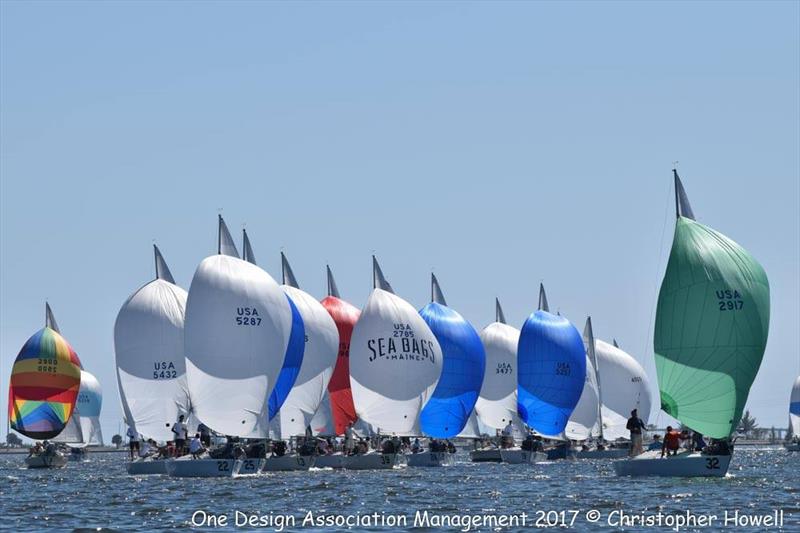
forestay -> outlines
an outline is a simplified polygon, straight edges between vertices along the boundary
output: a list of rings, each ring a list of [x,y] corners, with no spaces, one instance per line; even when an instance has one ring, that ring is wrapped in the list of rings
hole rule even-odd
[[[760,264],[742,247],[724,235],[694,220],[682,185],[675,171],[676,204],[677,220],[672,248],[658,300],[654,336],[655,355],[662,409],[692,429],[714,438],[727,438],[737,427],[751,386],[760,365],[767,340],[769,321],[769,286],[766,274]]]
[[[236,249],[220,216],[219,223],[219,254],[205,258],[197,268],[190,287],[186,308],[185,339],[187,375],[193,412],[200,421],[213,430],[223,434],[246,437],[263,438],[268,435],[268,398],[281,370],[292,330],[293,315],[289,300],[271,276],[262,269],[235,256]]]
[[[438,438],[449,438],[458,435],[465,426],[473,410],[482,385],[485,369],[485,353],[480,338],[474,328],[459,313],[447,306],[436,277],[432,274],[432,301],[420,310],[420,314],[435,336],[441,349],[443,363],[441,375],[432,396],[425,405],[420,415],[420,425],[423,434]]]
[[[420,435],[419,418],[420,412],[431,396],[438,382],[442,369],[441,349],[435,337],[423,319],[409,303],[393,294],[374,260],[374,288],[353,331],[350,349],[350,365],[351,385],[356,414],[365,422],[372,425],[383,434]]]
[[[118,313],[114,328],[114,340],[117,376],[126,423],[146,438],[164,442],[174,438],[170,428],[181,414],[188,415],[189,403],[184,352],[184,323],[187,292],[176,284],[158,248],[154,245],[156,268],[156,279],[146,284],[129,297]]]

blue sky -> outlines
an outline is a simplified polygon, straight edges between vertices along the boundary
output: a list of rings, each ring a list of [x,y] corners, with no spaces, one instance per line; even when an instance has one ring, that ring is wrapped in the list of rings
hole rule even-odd
[[[721,3],[493,3],[21,2],[0,2],[0,393],[4,399],[12,360],[27,337],[43,325],[45,298],[50,300],[62,331],[105,389],[103,420],[107,440],[117,429],[120,412],[114,369],[112,326],[119,308],[130,293],[153,277],[152,241],[158,242],[179,284],[187,288],[197,263],[215,250],[215,223],[219,208],[236,234],[245,222],[260,264],[277,277],[283,247],[304,290],[324,297],[326,262],[330,262],[343,296],[360,307],[371,289],[370,255],[374,250],[395,290],[420,308],[429,300],[429,271],[434,268],[449,303],[480,328],[494,319],[493,297],[501,297],[509,321],[519,326],[536,305],[538,283],[544,279],[551,305],[580,326],[590,312],[598,338],[615,338],[655,376],[652,360],[652,316],[672,234],[671,163],[676,160],[697,217],[742,244],[765,266],[772,288],[772,319],[768,348],[748,404],[763,425],[786,426],[790,387],[800,368],[800,36],[800,4],[795,2]]]

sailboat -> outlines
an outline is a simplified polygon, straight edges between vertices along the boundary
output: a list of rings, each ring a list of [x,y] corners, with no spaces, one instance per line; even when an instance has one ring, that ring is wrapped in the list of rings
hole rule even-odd
[[[285,254],[281,253],[283,289],[296,306],[302,318],[305,331],[305,347],[301,368],[294,385],[274,421],[277,428],[277,438],[282,439],[303,436],[310,427],[314,416],[325,398],[325,393],[332,374],[339,346],[339,338],[336,325],[328,312],[313,296],[301,290]],[[294,453],[278,457],[267,458],[264,470],[294,470],[307,469],[314,465],[315,457]]]
[[[498,431],[505,429],[509,424],[520,428],[522,424],[517,413],[517,349],[520,331],[506,323],[505,315],[498,299],[495,299],[496,320],[481,331],[480,336],[485,351],[486,361],[486,369],[478,400],[475,406],[475,411],[480,421],[487,426]],[[471,451],[470,455],[472,462],[501,462],[500,448],[495,447],[486,447]]]
[[[170,428],[180,415],[189,416],[190,409],[184,352],[184,323],[187,292],[176,284],[171,272],[158,247],[153,245],[156,278],[135,291],[125,302],[118,313],[114,328],[114,342],[117,378],[125,423],[143,438],[163,442],[170,441],[175,437]],[[128,473],[133,475],[166,474],[166,461],[150,458],[138,458],[127,464]]]
[[[10,428],[27,437],[36,440],[47,440],[58,436],[67,426],[76,405],[81,381],[81,364],[77,355],[68,342],[61,336],[49,305],[46,303],[45,326],[28,339],[16,357],[11,374],[9,390],[9,414]],[[26,459],[27,468],[59,468],[65,466],[66,458],[52,447]]]
[[[745,249],[724,235],[696,221],[677,171],[673,170],[675,188],[676,224],[671,252],[659,295],[654,332],[654,348],[662,409],[687,427],[715,440],[702,452],[686,452],[661,460],[659,452],[646,452],[636,458],[614,462],[617,475],[691,476],[725,476],[734,450],[730,438],[738,425],[751,386],[761,362],[767,339],[769,320],[769,284],[763,268]]]
[[[790,415],[790,423],[794,440],[786,444],[786,449],[790,451],[800,451],[800,376],[798,376],[793,385],[790,400],[789,417]]]
[[[420,428],[423,435],[439,439],[447,439],[457,436],[465,427],[475,406],[484,377],[486,358],[481,339],[471,324],[458,313],[447,305],[436,276],[431,273],[431,302],[418,312],[433,333],[440,347],[443,361],[442,371],[436,387],[420,413]],[[453,455],[446,450],[431,450],[408,455],[408,466],[438,466],[454,463]]]
[[[350,348],[350,373],[352,393],[357,416],[377,429],[380,434],[394,436],[417,436],[421,434],[420,413],[433,394],[440,377],[443,365],[441,348],[435,336],[419,313],[406,301],[395,295],[391,286],[385,278],[375,257],[373,256],[373,289],[353,330]],[[357,457],[360,464],[374,468],[390,468],[400,461],[400,453],[371,453]]]
[[[218,253],[205,258],[198,267],[193,277],[187,298],[184,330],[187,382],[194,416],[212,431],[233,437],[267,439],[269,428],[269,398],[283,368],[292,335],[297,326],[291,303],[272,277],[258,266],[241,259],[221,215],[218,221]],[[215,477],[257,473],[263,466],[263,457],[243,458],[226,457],[193,460],[190,454],[166,463],[170,476]]]
[[[584,386],[586,370],[586,354],[580,333],[566,318],[550,313],[543,285],[540,285],[539,309],[529,316],[522,328],[519,341],[517,357],[518,379],[518,411],[521,419],[529,428],[541,435],[555,437],[563,435],[570,417],[580,398]],[[529,462],[537,460],[538,451],[504,449],[500,451],[504,462]],[[555,451],[548,453],[548,457],[557,458],[560,454]],[[523,457],[521,461],[517,461],[517,456]]]
[[[609,344],[594,337],[591,317],[587,317],[584,334],[587,356],[587,380],[590,372],[594,372],[595,394],[595,421],[593,425],[597,430],[598,443],[602,445],[596,449],[578,452],[578,458],[593,459],[622,457],[628,454],[627,448],[619,447],[605,447],[606,443],[628,438],[627,419],[631,410],[637,409],[639,416],[646,422],[649,417],[651,406],[651,389],[650,382],[642,366],[631,356],[619,348],[616,342]],[[584,393],[588,390],[585,385]]]
[[[69,456],[69,460],[81,460],[86,456],[86,446],[103,446],[103,440],[99,417],[102,406],[102,389],[96,377],[82,368],[80,387],[75,408],[66,427],[58,436],[54,437],[52,441],[68,445],[71,452]]]

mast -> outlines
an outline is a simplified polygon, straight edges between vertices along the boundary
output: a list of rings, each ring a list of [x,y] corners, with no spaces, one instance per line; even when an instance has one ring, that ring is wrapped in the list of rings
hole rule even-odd
[[[431,301],[439,304],[445,306],[447,305],[437,279],[433,273],[431,273]]]
[[[503,323],[501,324],[506,324],[506,321],[503,310],[500,303],[498,298],[496,298],[496,322]]]
[[[326,265],[327,275],[327,287],[328,295],[337,298],[341,298],[336,283],[329,265]]]
[[[155,265],[156,279],[160,279],[166,281],[175,285],[175,281],[157,245],[153,244]]]
[[[299,285],[294,275],[290,265],[284,253],[281,251],[282,271],[282,284],[290,286],[299,289]]]
[[[597,385],[598,395],[598,416],[600,432],[600,440],[604,440],[603,429],[602,406],[602,397],[600,377],[598,364],[595,351],[595,340],[594,340],[592,324],[590,315],[587,319],[584,331],[584,336],[587,343],[587,352],[594,367],[595,377]]]
[[[543,288],[543,283],[540,283],[539,300],[538,309],[542,311],[549,312],[549,307],[544,287]]]

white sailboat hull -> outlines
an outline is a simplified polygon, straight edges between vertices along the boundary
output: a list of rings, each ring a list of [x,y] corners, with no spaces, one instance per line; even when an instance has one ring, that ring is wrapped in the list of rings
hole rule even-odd
[[[386,454],[374,452],[360,455],[342,456],[342,468],[353,470],[392,469],[403,464],[404,455],[399,454]]]
[[[167,473],[172,477],[233,477],[258,474],[263,467],[264,459],[200,459],[192,459],[189,455],[184,457],[166,462]]]
[[[488,448],[486,449],[482,449],[472,450],[470,453],[470,458],[472,462],[496,462],[498,463],[503,461],[499,448]]]
[[[685,452],[676,456],[660,457],[660,451],[649,451],[631,459],[623,459],[613,463],[617,476],[652,476],[675,477],[724,477],[727,472],[732,456],[704,455],[699,452]]]
[[[51,455],[46,455],[44,454],[28,457],[25,460],[27,468],[32,469],[57,468],[63,468],[67,463],[68,459],[59,453]]]
[[[314,467],[319,468],[329,468],[338,469],[343,468],[343,460],[345,456],[340,453],[336,453],[329,455],[321,455],[316,457]]]
[[[438,452],[424,451],[426,452],[413,453],[406,456],[408,467],[428,467],[449,466],[454,464],[454,454],[447,452]]]
[[[264,460],[264,471],[290,471],[307,470],[311,467],[315,466],[316,458],[315,456],[308,456],[291,454],[278,457],[269,457]]]
[[[129,475],[154,475],[167,474],[166,464],[172,459],[137,459],[127,463],[127,471]]]
[[[517,448],[510,448],[508,449],[501,449],[500,452],[502,462],[512,464],[527,464],[546,461],[547,459],[547,454],[542,452],[536,452],[524,450]]]

